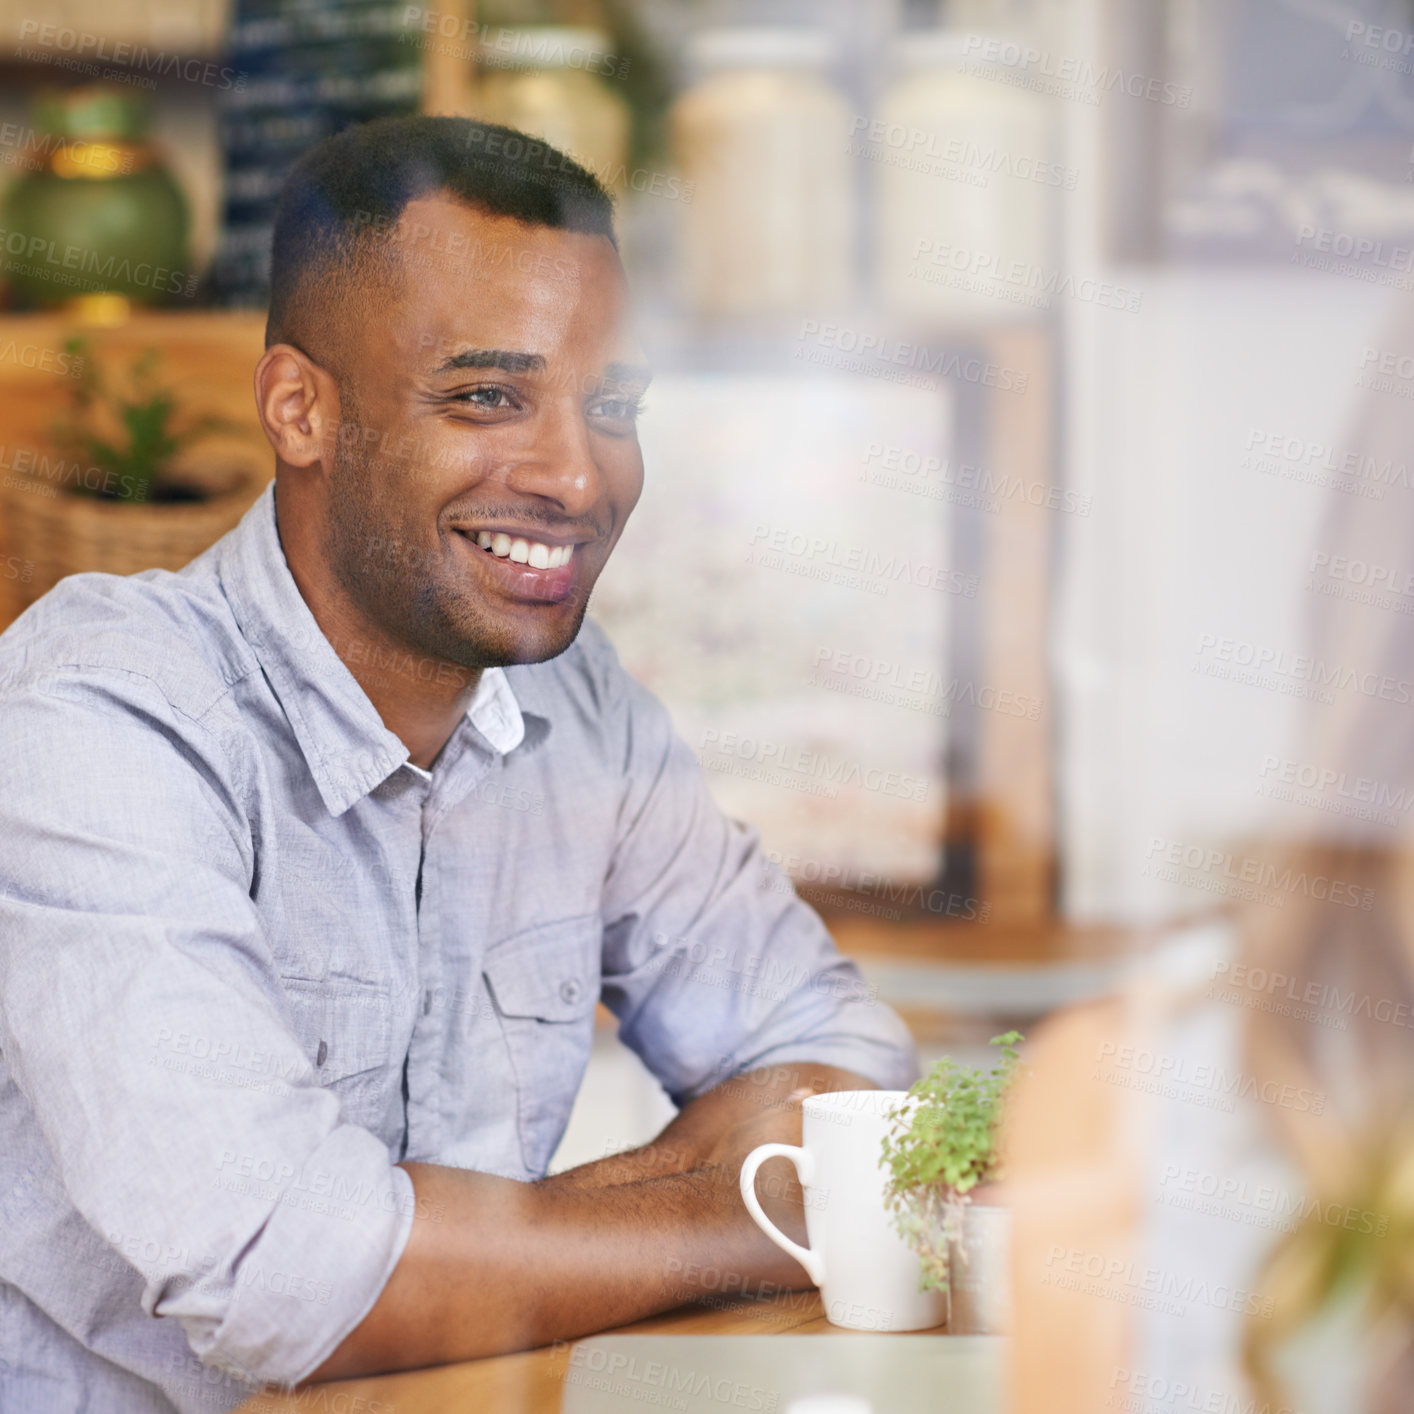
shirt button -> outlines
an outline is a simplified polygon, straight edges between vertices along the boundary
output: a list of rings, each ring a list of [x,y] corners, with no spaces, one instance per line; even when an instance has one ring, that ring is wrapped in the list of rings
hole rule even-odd
[[[327,1042],[321,1039],[318,1046],[316,1061],[316,1067],[323,1067],[327,1058],[328,1052]]]
[[[578,1001],[582,990],[580,982],[575,979],[567,979],[561,983],[559,991],[562,1001],[569,1005]]]

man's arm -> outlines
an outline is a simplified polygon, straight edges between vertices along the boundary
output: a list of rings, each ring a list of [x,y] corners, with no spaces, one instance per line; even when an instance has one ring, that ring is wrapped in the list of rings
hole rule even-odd
[[[530,1184],[442,1166],[408,1164],[419,1206],[404,1254],[371,1311],[311,1378],[327,1379],[470,1359],[567,1339],[633,1321],[680,1304],[693,1294],[680,1275],[696,1266],[733,1274],[726,1289],[798,1289],[811,1284],[801,1268],[766,1239],[746,1212],[737,1189],[738,1164],[719,1163],[680,1173],[595,1190],[544,1183]],[[772,1218],[799,1240],[805,1238],[799,1208],[779,1196],[767,1203]]]
[[[735,1077],[685,1107],[652,1144],[530,1185],[434,1165],[407,1164],[418,1200],[412,1232],[398,1266],[368,1316],[311,1378],[328,1379],[504,1353],[619,1325],[677,1306],[697,1293],[685,1273],[712,1270],[714,1290],[792,1290],[811,1285],[802,1268],[767,1240],[747,1214],[737,1186],[741,1162],[759,1143],[800,1143],[801,1100],[813,1092],[875,1088],[871,1081],[830,1066],[780,1066]],[[782,1171],[759,1193],[774,1222],[800,1243],[805,1241],[800,1192],[793,1170],[782,1160],[768,1161]]]
[[[662,704],[624,671],[602,631],[587,619],[581,635],[616,758],[624,763],[614,846],[603,889],[602,1000],[619,1019],[619,1034],[684,1110],[730,1076],[775,1067],[819,1065],[839,1069],[886,1088],[905,1088],[917,1077],[917,1061],[907,1029],[835,947],[819,915],[797,896],[788,878],[765,857],[757,829],[726,816],[711,796],[701,767]]]
[[[281,1008],[277,960],[249,892],[254,857],[233,755],[240,737],[218,717],[209,727],[174,707],[155,681],[132,670],[74,669],[0,683],[0,712],[10,749],[0,755],[0,1080],[12,1079],[43,1141],[29,1176],[51,1192],[60,1185],[76,1213],[67,1242],[51,1246],[46,1284],[70,1321],[100,1297],[115,1311],[137,1303],[170,1334],[179,1327],[196,1359],[254,1382],[298,1380],[325,1357],[369,1309],[396,1267],[410,1230],[415,1197],[408,1173],[390,1163],[386,1142],[347,1120]],[[15,1171],[15,1156],[0,1152],[0,1187]]]
[[[562,1187],[598,1188],[683,1172],[703,1164],[731,1129],[817,1094],[840,1090],[876,1089],[873,1080],[835,1067],[811,1063],[766,1067],[729,1079],[686,1105],[650,1144],[578,1166],[545,1180],[546,1184]]]

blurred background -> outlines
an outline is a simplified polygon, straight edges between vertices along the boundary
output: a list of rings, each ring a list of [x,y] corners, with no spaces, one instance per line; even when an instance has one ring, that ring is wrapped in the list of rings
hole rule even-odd
[[[1401,0],[372,0],[1,0],[0,586],[7,620],[64,572],[180,565],[231,525],[271,473],[248,388],[261,344],[271,212],[284,172],[311,143],[355,120],[413,110],[483,116],[550,139],[593,169],[617,195],[622,243],[656,377],[642,425],[648,490],[593,603],[628,667],[667,702],[727,811],[748,821],[932,1056],[976,1053],[993,1032],[1114,991],[1152,956],[1153,939],[1241,908],[1290,911],[1312,888],[1264,863],[1268,847],[1318,834],[1399,836],[1414,796],[1398,752],[1354,762],[1322,729],[1380,706],[1367,738],[1398,739],[1414,713],[1414,668],[1388,649],[1414,600],[1414,500],[1401,417],[1414,399],[1414,7]],[[666,1101],[606,1028],[558,1167],[640,1140],[664,1118]]]

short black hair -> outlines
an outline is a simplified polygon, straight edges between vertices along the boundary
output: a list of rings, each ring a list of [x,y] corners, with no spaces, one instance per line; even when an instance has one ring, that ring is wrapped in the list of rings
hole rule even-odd
[[[355,298],[409,202],[441,191],[485,213],[550,228],[604,236],[615,245],[612,196],[592,172],[546,142],[505,126],[448,116],[409,115],[383,118],[349,127],[317,144],[299,160],[284,182],[277,206],[272,243],[270,304],[265,345],[289,341],[309,354],[338,307]]]

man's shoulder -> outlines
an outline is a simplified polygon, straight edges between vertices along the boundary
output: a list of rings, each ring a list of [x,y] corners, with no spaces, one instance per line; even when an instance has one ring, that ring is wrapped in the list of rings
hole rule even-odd
[[[176,709],[198,719],[256,666],[215,575],[199,560],[180,572],[151,570],[129,577],[94,572],[68,576],[31,606],[0,636],[0,696],[35,684],[63,682],[75,686],[123,678],[149,680]]]

